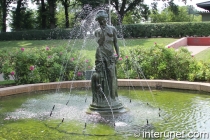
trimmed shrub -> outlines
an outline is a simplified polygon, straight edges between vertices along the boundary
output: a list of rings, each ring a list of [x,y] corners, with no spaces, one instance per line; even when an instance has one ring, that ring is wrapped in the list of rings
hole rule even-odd
[[[123,26],[123,30],[124,38],[129,38],[148,37],[159,37],[157,36],[166,37],[175,37],[194,36],[209,36],[210,34],[210,26],[209,22],[178,22],[174,23],[159,23],[141,24],[125,25]]]
[[[209,36],[210,34],[210,23],[208,22],[178,22],[174,23],[163,23],[137,24],[123,25],[121,29],[121,27],[117,27],[119,31],[119,37],[123,37],[126,38],[153,37],[174,37],[195,36]],[[36,40],[57,39],[63,39],[78,38],[82,38],[84,37],[84,33],[81,28],[78,26],[71,29],[63,29],[41,30],[36,30],[26,31],[12,32],[0,33],[0,40]]]
[[[34,30],[22,31],[12,32],[0,33],[0,40],[33,40],[42,40],[59,39],[65,39],[78,38],[82,38],[82,33],[81,35],[79,27],[75,27],[74,29],[60,29],[42,30]]]

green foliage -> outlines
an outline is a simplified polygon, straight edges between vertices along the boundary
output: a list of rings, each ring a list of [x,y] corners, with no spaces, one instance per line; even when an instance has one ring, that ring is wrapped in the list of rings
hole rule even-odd
[[[132,78],[151,79],[166,79],[196,81],[210,81],[210,64],[208,63],[204,63],[196,60],[190,53],[186,48],[181,48],[177,51],[174,50],[176,49],[170,48],[166,48],[156,44],[152,47],[148,48],[143,48],[139,46],[133,49],[128,50],[123,50],[119,53],[121,53],[121,57],[119,58],[119,62],[117,63],[118,71],[118,78],[129,78],[134,79]]]
[[[59,28],[66,28],[66,22],[64,10],[59,10],[56,14],[57,24]],[[75,16],[73,13],[69,13],[69,18],[70,26],[68,27],[73,28],[74,24]]]
[[[2,28],[2,16],[3,18],[2,8],[1,1],[0,4],[0,31]]]
[[[164,10],[159,13],[158,12],[153,10],[153,12],[150,17],[151,17],[151,21],[152,23],[169,22],[196,22],[201,21],[201,15],[194,14],[196,13],[194,11],[193,14],[189,13],[189,7],[187,6],[182,6],[178,7],[174,6],[176,7],[168,7],[164,9]]]
[[[127,12],[124,17],[123,20],[122,24],[126,25],[129,24],[135,24],[135,22],[138,22],[139,24],[139,19],[137,20],[134,19],[134,15],[132,15],[132,12]]]
[[[33,83],[52,82],[66,80],[71,80],[84,79],[83,72],[88,69],[92,68],[90,59],[87,61],[85,56],[73,51],[69,48],[65,48],[60,46],[58,47],[43,47],[38,49],[34,48],[30,49],[23,49],[25,48],[10,50],[6,49],[1,52],[0,57],[0,72],[4,73],[4,77],[7,81],[9,79],[9,75],[13,76],[14,80],[15,80],[16,84],[28,84]]]
[[[210,34],[210,26],[209,22],[179,22],[174,23],[160,23],[142,24],[124,25],[123,31],[124,35],[125,38],[129,38],[146,37],[159,37],[157,36],[166,37],[175,37],[194,36],[209,36]]]
[[[144,19],[146,22],[148,20],[149,16],[151,13],[150,9],[149,11],[149,6],[144,4],[142,4],[142,7],[140,11],[141,11],[141,15]]]
[[[68,38],[73,37],[75,36],[70,36],[70,30],[66,29],[54,29],[50,30],[51,29],[47,30],[31,30],[25,31],[11,32],[1,33],[0,36],[0,40],[39,40],[56,39],[70,39]]]
[[[27,11],[21,11],[20,13],[20,17],[22,17],[18,19],[18,21],[17,20],[16,15],[14,11],[12,13],[12,23],[10,25],[12,29],[12,30],[16,30],[16,26],[17,22],[19,22],[19,23],[21,30],[33,29],[37,27],[36,26],[35,21],[34,16],[35,18],[34,13],[35,15],[34,11],[30,10],[25,10]]]

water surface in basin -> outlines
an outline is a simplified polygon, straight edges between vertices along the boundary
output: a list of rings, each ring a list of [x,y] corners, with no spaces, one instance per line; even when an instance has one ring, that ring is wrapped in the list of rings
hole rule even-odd
[[[0,135],[0,139],[80,139],[136,139],[135,136],[139,139],[143,139],[142,137],[143,131],[168,132],[176,131],[177,132],[184,132],[186,137],[189,132],[203,132],[210,134],[210,113],[209,109],[210,105],[210,96],[206,94],[201,94],[191,91],[169,91],[165,90],[159,91],[153,91],[154,99],[149,91],[136,90],[128,91],[130,90],[121,89],[119,91],[120,99],[126,107],[130,109],[130,112],[120,115],[114,115],[114,121],[112,116],[87,115],[85,112],[91,102],[91,91],[75,90],[70,94],[66,91],[62,91],[61,93],[54,93],[54,91],[47,91],[36,93],[29,93],[3,97],[0,100],[0,126],[1,124]],[[50,112],[55,104],[55,107],[50,118]],[[66,103],[68,99],[70,99],[68,106]],[[140,138],[138,134],[141,134]]]

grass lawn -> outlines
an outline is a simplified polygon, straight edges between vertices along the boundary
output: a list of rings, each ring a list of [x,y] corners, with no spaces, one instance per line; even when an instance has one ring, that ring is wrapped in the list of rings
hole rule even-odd
[[[210,48],[207,49],[195,55],[195,57],[197,60],[201,60],[205,62],[210,62]]]
[[[84,53],[87,54],[94,63],[96,47],[98,46],[95,40],[96,39],[88,39],[85,41],[81,39],[77,39],[75,40],[32,40],[14,41],[0,41],[0,49],[2,48],[6,48],[10,49],[15,48],[20,48],[25,47],[23,48],[43,47],[50,46],[48,47],[56,46],[54,47],[64,46],[68,47],[73,46],[73,48],[77,50],[81,50],[83,54]],[[129,39],[121,40],[123,39],[118,39],[118,43],[120,47],[121,48],[140,47],[149,47],[153,46],[155,42],[158,44],[164,45],[165,46],[170,43],[178,39],[172,38],[148,38],[146,39]]]
[[[6,81],[0,81],[0,87],[3,86],[11,85],[15,84],[15,81],[13,80],[10,80]]]
[[[29,48],[35,47],[52,46],[73,46],[74,42],[77,49],[81,48],[84,43],[86,44],[84,48],[84,49],[89,50],[95,50],[95,48],[97,45],[95,40],[93,39],[87,39],[85,43],[84,40],[80,39],[76,39],[78,40],[32,40],[14,41],[0,41],[0,49],[3,48],[8,48],[10,49],[15,47],[22,48],[20,47]],[[124,40],[120,39],[119,38],[118,43],[120,47],[126,46],[124,47],[132,47],[137,45],[147,47],[153,46],[155,42],[158,44],[166,45],[176,40],[178,40],[174,38],[150,38],[146,39],[126,39]]]

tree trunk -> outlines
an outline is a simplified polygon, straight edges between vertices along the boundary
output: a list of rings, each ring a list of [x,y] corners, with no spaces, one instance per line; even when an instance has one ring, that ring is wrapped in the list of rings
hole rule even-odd
[[[68,4],[66,3],[64,4],[65,14],[66,24],[66,28],[69,28],[69,21],[68,8]],[[67,2],[67,0],[64,1]]]
[[[50,28],[53,29],[56,27],[55,22],[56,22],[55,15],[56,1],[57,0],[48,0],[49,8],[50,23]]]
[[[5,32],[6,32],[6,21],[7,13],[7,9],[6,0],[3,0],[2,3],[2,15],[3,13],[2,18],[2,30],[0,31]]]
[[[17,3],[17,7],[15,13],[16,17],[15,15],[15,21],[16,25],[15,23],[15,29],[16,31],[21,30],[20,24],[21,25],[20,23],[21,19],[20,11],[21,13],[21,4],[22,0],[18,0]]]
[[[44,0],[41,0],[41,8],[42,16],[41,14],[42,24],[42,29],[46,29],[46,17],[47,19],[46,13],[46,9],[45,5]]]
[[[119,12],[120,16],[121,24],[122,22],[124,17],[126,4],[126,0],[123,0],[122,3],[122,5]]]

